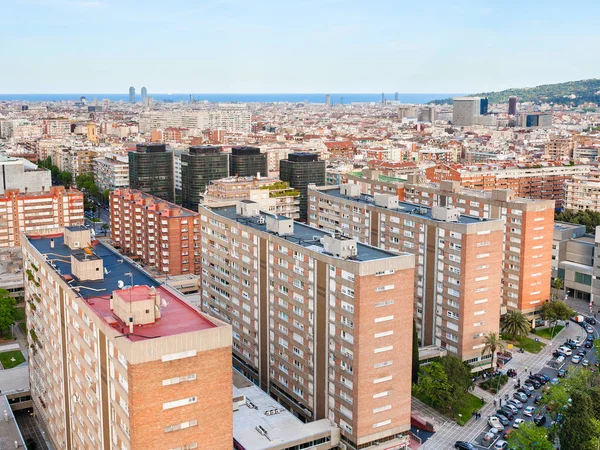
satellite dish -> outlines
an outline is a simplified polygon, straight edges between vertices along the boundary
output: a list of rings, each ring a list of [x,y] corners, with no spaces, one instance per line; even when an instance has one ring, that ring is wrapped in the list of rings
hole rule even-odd
[[[163,298],[161,298],[160,302],[162,307],[164,308],[168,306],[170,304]]]
[[[124,287],[125,286],[123,281],[122,280],[118,280],[117,286],[118,284],[119,289],[123,289]]]

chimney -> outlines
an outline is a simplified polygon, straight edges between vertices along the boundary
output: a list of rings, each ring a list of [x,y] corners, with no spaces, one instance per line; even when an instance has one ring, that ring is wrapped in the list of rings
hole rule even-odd
[[[50,248],[54,248],[55,245],[54,240],[52,237],[50,240]]]
[[[133,332],[133,328],[134,324],[133,317],[130,317],[129,320],[129,333],[132,334]]]

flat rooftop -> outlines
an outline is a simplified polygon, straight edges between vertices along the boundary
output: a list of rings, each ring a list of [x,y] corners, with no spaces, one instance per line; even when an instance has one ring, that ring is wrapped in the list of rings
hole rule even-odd
[[[392,183],[405,183],[407,180],[403,178],[393,177],[387,176],[382,174],[378,174],[378,181]],[[348,175],[351,175],[368,181],[368,178],[364,177],[361,171],[357,171],[353,172],[349,172]]]
[[[233,428],[234,440],[246,450],[263,450],[275,448],[283,448],[314,440],[332,434],[336,427],[330,423],[328,419],[307,423],[302,422],[280,404],[259,388],[234,371],[233,384],[234,397],[245,396],[247,403],[240,405],[238,410],[233,411]],[[260,434],[257,430],[258,425],[266,431],[267,436]],[[265,412],[279,410],[276,414],[265,415]]]
[[[83,252],[79,249],[73,251],[66,245],[62,234],[29,237],[29,241],[41,254],[46,256],[48,262],[54,264],[54,270],[87,302],[89,307],[104,321],[118,330],[127,332],[127,325],[116,316],[110,308],[110,296],[118,290],[125,299],[130,292],[133,300],[138,297],[142,286],[154,287],[161,298],[165,300],[161,309],[161,318],[150,324],[133,326],[135,335],[128,336],[131,341],[138,341],[147,338],[174,335],[216,327],[216,325],[180,298],[177,293],[162,285],[139,267],[101,243],[93,244],[93,253],[98,259],[102,259],[105,271],[104,280],[83,281],[76,278],[72,273],[70,259],[71,255]],[[125,287],[119,287],[119,281],[123,282]],[[51,238],[54,242],[54,248],[51,248]],[[133,288],[128,288],[133,283]]]
[[[400,201],[398,203],[398,208],[388,208],[377,206],[374,201],[374,197],[370,195],[362,194],[358,197],[350,197],[342,194],[339,188],[329,189],[320,190],[318,191],[337,198],[338,198],[359,203],[366,204],[386,210],[396,211],[405,214],[424,218],[435,221],[439,221],[440,220],[432,218],[431,207],[424,206],[419,204]],[[453,223],[467,224],[483,222],[487,222],[490,220],[467,215],[461,213],[458,221]],[[497,221],[501,219],[493,219]]]
[[[320,238],[331,235],[331,233],[298,222],[294,222],[294,230],[293,234],[279,236],[280,238],[302,246],[308,249],[325,254],[323,246],[320,242]],[[222,207],[213,207],[209,209],[216,214],[239,223],[269,234],[275,234],[267,230],[266,223],[259,223],[259,217],[246,217],[236,213],[236,206],[226,206]],[[399,253],[386,251],[375,247],[358,243],[357,246],[357,256],[350,259],[353,261],[363,262],[395,257],[399,256]],[[291,220],[287,217],[279,215],[277,217],[282,220]],[[261,214],[272,215],[269,213],[263,213]]]

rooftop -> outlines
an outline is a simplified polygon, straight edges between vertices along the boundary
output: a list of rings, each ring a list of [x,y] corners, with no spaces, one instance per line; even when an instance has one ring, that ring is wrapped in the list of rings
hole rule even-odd
[[[280,236],[281,239],[289,241],[319,253],[325,253],[323,246],[320,241],[320,238],[331,235],[331,233],[294,221],[293,234]],[[225,206],[223,207],[214,207],[209,209],[214,213],[265,233],[275,234],[267,230],[266,223],[261,223],[260,217],[246,217],[236,213],[236,206]],[[357,255],[351,260],[362,262],[394,257],[398,256],[398,253],[390,252],[371,246],[358,243],[357,248]],[[283,220],[289,220],[289,218],[278,214],[277,218]],[[267,215],[272,215],[268,213],[261,213]]]
[[[423,205],[400,201],[398,203],[398,208],[388,208],[391,210],[399,212],[404,214],[413,215],[417,217],[422,217],[431,220],[437,220],[432,217],[431,208]],[[389,209],[375,205],[374,197],[370,195],[362,194],[358,197],[351,197],[343,195],[338,188],[319,190],[334,197],[356,202],[366,204],[383,209]],[[490,220],[477,217],[461,214],[457,223],[466,224],[483,222],[487,222]]]
[[[407,180],[403,178],[393,177],[387,176],[382,174],[378,174],[378,181],[392,183],[403,183],[407,181]],[[361,171],[358,171],[354,172],[350,172],[347,174],[361,178],[365,178],[366,179]]]
[[[100,243],[93,245],[93,252],[96,258],[102,258],[105,271],[104,280],[81,281],[72,274],[70,259],[71,254],[82,253],[80,249],[72,250],[66,245],[62,234],[29,237],[29,241],[46,259],[60,276],[72,286],[73,290],[85,299],[91,309],[108,324],[126,333],[126,324],[118,318],[111,309],[110,296],[117,290],[125,300],[131,294],[131,301],[141,300],[140,296],[150,287],[154,287],[162,300],[161,318],[150,324],[134,326],[134,335],[129,336],[130,341],[138,341],[146,338],[173,335],[201,330],[217,326],[177,296],[176,292],[159,283],[137,265]],[[53,238],[54,248],[50,247]]]

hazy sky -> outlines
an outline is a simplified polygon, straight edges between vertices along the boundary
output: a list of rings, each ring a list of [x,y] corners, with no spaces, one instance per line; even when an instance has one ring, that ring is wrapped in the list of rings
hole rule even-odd
[[[65,93],[80,92],[109,93],[126,92],[130,85],[147,87],[149,92],[248,93],[281,92],[475,92],[600,77],[600,1],[510,0],[497,1],[439,0],[419,1],[389,0],[0,0],[0,93]]]

